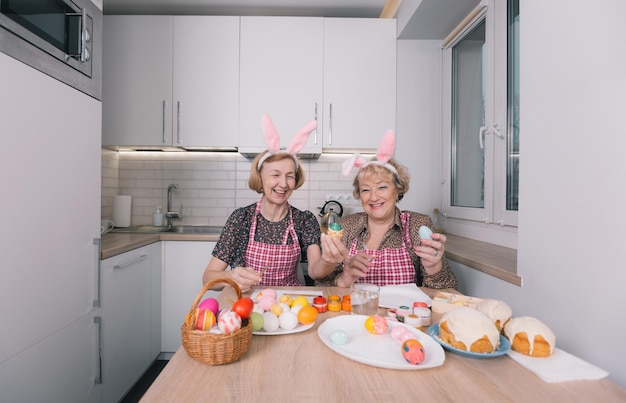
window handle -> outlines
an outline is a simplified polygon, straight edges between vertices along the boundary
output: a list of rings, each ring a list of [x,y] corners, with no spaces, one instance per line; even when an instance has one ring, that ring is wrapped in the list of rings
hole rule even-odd
[[[485,134],[488,129],[488,127],[486,126],[481,126],[479,130],[479,141],[480,149],[484,149],[484,140]]]
[[[491,132],[500,138],[504,138],[504,136],[500,131],[498,127],[498,123],[496,122],[494,122],[491,126]]]

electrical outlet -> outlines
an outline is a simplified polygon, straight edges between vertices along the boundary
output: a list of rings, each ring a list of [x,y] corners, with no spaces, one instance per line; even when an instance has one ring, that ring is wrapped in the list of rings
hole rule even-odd
[[[327,194],[327,200],[330,201],[336,201],[343,205],[348,205],[359,204],[359,201],[354,199],[354,197],[349,193],[332,193]]]

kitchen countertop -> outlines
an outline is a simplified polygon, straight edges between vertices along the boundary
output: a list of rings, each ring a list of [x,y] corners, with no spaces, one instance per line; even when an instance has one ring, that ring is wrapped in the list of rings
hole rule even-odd
[[[168,233],[145,234],[139,233],[109,233],[101,237],[101,252],[100,259],[103,260],[120,254],[149,244],[161,241],[193,241],[218,242],[220,234],[190,234]]]

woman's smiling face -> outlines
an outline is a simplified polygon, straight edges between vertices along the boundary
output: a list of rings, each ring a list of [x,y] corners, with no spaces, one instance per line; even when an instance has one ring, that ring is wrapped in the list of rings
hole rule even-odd
[[[398,196],[396,188],[392,182],[383,180],[380,175],[372,174],[360,178],[359,194],[363,209],[371,217],[377,219],[386,219],[395,214],[396,201]]]
[[[286,158],[273,162],[264,162],[262,166],[260,174],[263,188],[263,193],[266,199],[272,203],[280,205],[287,202],[293,191],[296,184],[296,170],[295,163],[292,158]]]

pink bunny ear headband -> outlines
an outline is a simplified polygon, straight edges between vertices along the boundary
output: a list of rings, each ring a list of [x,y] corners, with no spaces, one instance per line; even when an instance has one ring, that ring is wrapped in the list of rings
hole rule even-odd
[[[272,121],[268,115],[264,114],[262,117],[262,124],[264,139],[268,147],[268,151],[258,162],[257,167],[260,171],[263,162],[273,154],[285,153],[291,155],[295,163],[296,171],[298,167],[298,160],[296,155],[304,146],[309,136],[317,127],[317,121],[312,121],[299,130],[291,141],[288,147],[285,149],[280,149],[280,137]]]
[[[395,149],[395,135],[392,130],[388,130],[383,137],[379,146],[376,152],[376,160],[367,162],[357,153],[353,154],[350,158],[343,163],[342,170],[342,175],[345,177],[349,176],[353,168],[362,168],[368,165],[373,164],[381,166],[387,169],[396,175],[399,175],[395,167],[388,163]]]

